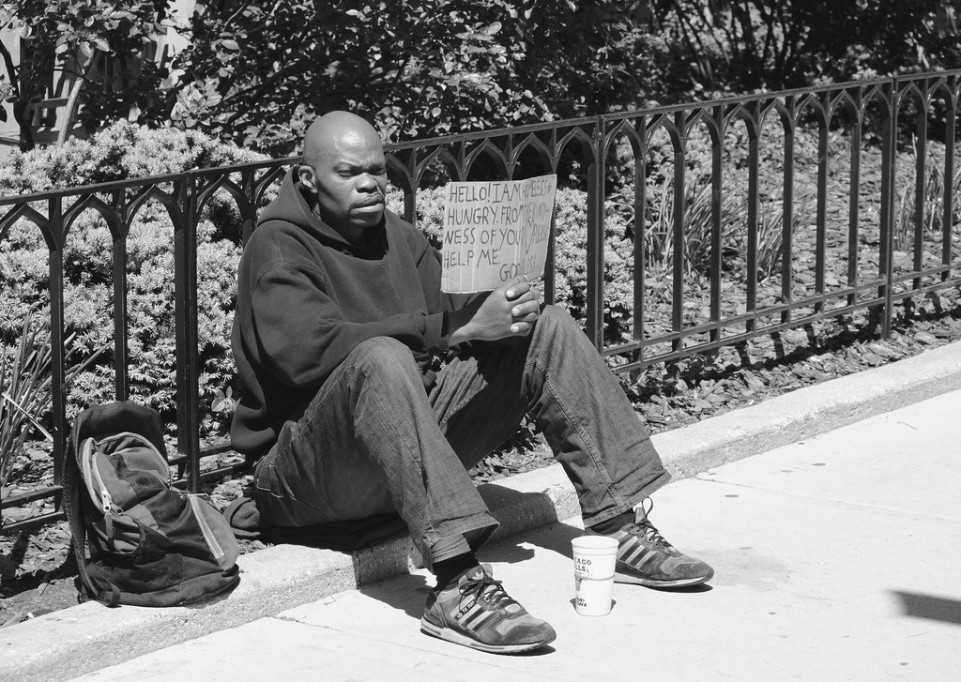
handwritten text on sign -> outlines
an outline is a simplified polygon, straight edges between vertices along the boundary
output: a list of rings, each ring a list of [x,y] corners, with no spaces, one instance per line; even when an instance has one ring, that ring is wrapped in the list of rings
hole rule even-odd
[[[523,274],[535,279],[542,275],[545,262],[556,188],[556,175],[546,175],[519,181],[473,182],[451,182],[446,185],[442,256],[443,262],[442,290],[451,293],[463,293],[492,290]]]

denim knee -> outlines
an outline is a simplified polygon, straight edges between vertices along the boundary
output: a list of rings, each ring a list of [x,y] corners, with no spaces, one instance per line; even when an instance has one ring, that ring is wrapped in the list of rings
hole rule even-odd
[[[539,318],[536,323],[535,328],[538,337],[548,340],[565,338],[566,335],[575,334],[584,336],[583,330],[580,326],[570,315],[566,309],[552,304],[547,304],[542,307]]]
[[[413,373],[419,375],[419,371],[412,352],[410,348],[398,340],[388,337],[374,337],[359,344],[348,356],[345,362],[348,366],[361,371],[367,376],[384,374],[408,377]]]
[[[558,326],[573,325],[573,328],[580,329],[576,323],[565,308],[552,304],[546,304],[542,307],[537,324],[540,325],[543,323],[553,328]]]

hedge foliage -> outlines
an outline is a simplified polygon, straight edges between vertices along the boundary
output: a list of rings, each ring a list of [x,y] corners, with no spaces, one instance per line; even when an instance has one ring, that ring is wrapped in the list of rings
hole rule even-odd
[[[0,172],[0,195],[29,193],[59,187],[182,172],[193,169],[233,164],[265,158],[197,133],[149,129],[121,121],[87,141],[73,139],[62,147],[13,154]],[[127,240],[127,293],[130,394],[161,411],[171,423],[175,408],[174,273],[172,224],[165,208],[154,199],[144,203],[132,221]],[[101,348],[107,348],[92,368],[78,374],[68,387],[68,416],[89,403],[114,399],[112,359],[113,330],[112,237],[104,219],[94,210],[85,210],[69,228],[64,255],[66,332],[75,334],[76,358],[82,360]],[[234,369],[228,342],[235,294],[236,267],[240,256],[235,218],[227,193],[211,197],[198,224],[197,270],[198,274],[198,326],[202,367],[200,382],[202,404],[207,404],[230,383]],[[49,318],[49,290],[48,251],[39,228],[22,219],[0,238],[0,338],[7,347],[15,342],[23,320],[31,310],[44,311],[40,318]],[[212,411],[203,420],[207,430],[222,428]]]

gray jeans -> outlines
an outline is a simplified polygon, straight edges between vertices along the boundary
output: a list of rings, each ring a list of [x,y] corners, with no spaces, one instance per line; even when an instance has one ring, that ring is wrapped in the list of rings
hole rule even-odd
[[[260,512],[266,523],[288,527],[348,521],[396,511],[408,526],[413,542],[431,564],[447,557],[430,550],[443,539],[445,548],[459,534],[476,550],[497,527],[466,471],[508,439],[529,412],[577,491],[585,524],[595,524],[627,511],[670,479],[641,421],[606,364],[571,317],[562,309],[546,305],[530,336],[494,344],[475,344],[441,370],[428,393],[409,348],[392,338],[374,338],[359,345],[327,380],[299,420],[286,423],[274,448],[257,464],[255,476]]]

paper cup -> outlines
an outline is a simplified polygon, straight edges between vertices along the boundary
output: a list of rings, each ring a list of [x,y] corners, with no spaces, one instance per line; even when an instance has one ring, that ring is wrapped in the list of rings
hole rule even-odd
[[[618,544],[616,539],[604,536],[582,536],[572,540],[572,551],[574,563],[575,593],[575,609],[580,615],[595,616],[607,615],[611,611],[613,582]]]
[[[613,575],[609,579],[594,580],[575,577],[575,595],[574,600],[576,613],[585,616],[605,616],[609,614],[612,608]]]

